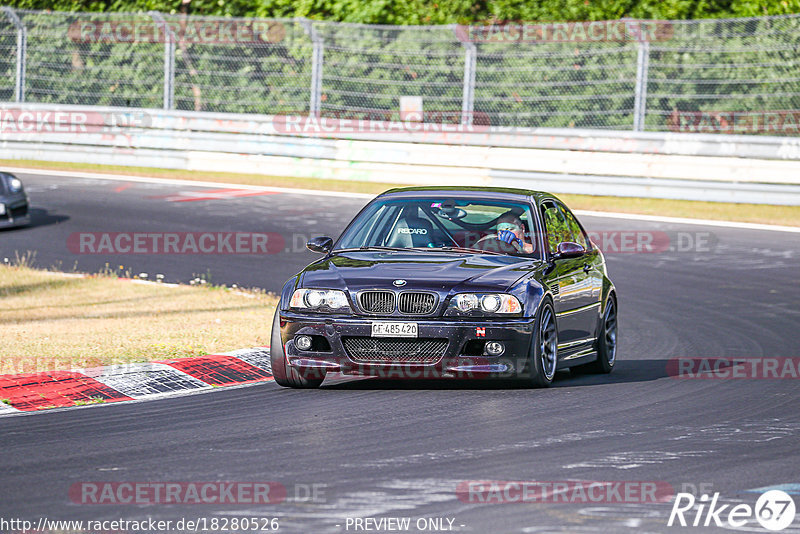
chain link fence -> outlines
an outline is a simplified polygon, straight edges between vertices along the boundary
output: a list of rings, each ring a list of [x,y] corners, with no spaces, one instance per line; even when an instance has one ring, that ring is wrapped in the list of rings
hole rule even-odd
[[[57,13],[5,9],[0,15],[0,101],[113,106],[262,114],[315,114],[340,117],[394,118],[400,113],[401,97],[420,97],[427,121],[456,116],[459,121],[514,128],[541,127],[800,135],[800,16],[688,21],[617,21],[559,24],[544,23],[464,26],[376,26],[289,19],[248,19],[193,17],[155,13]]]

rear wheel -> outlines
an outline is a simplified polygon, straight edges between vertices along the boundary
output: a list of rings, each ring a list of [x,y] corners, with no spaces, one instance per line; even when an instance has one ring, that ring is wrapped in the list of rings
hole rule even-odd
[[[276,383],[283,387],[302,388],[316,388],[320,386],[325,377],[325,370],[308,371],[303,373],[287,364],[286,358],[280,332],[280,317],[279,310],[277,308],[274,316],[271,336],[270,351],[271,367],[273,376]]]
[[[533,387],[550,387],[555,375],[557,366],[557,351],[558,337],[555,314],[552,303],[548,300],[541,305],[534,327],[534,334],[528,358],[526,381]]]

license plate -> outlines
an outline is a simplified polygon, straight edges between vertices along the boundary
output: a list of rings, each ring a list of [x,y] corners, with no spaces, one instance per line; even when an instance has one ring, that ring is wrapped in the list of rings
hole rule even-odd
[[[372,322],[371,337],[418,337],[418,323],[398,322]]]

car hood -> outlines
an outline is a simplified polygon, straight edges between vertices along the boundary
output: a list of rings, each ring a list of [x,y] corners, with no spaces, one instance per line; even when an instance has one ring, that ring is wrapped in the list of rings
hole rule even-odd
[[[392,284],[396,280],[406,280],[400,288],[404,290],[429,290],[439,292],[462,291],[506,291],[518,280],[536,267],[540,262],[526,258],[498,255],[421,251],[416,252],[388,251],[360,251],[338,253],[311,264],[302,272],[301,287],[348,290],[354,292],[366,289],[398,288]]]

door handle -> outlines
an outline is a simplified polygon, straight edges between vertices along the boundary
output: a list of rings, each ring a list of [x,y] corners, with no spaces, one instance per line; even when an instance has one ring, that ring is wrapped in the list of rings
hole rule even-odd
[[[587,273],[591,270],[591,266],[588,264],[584,264],[583,269],[584,272]]]

